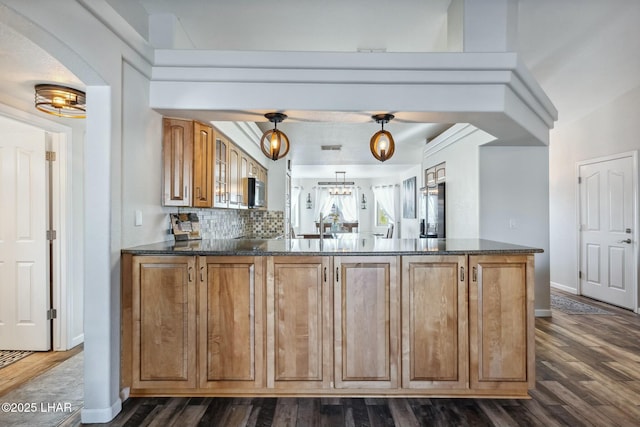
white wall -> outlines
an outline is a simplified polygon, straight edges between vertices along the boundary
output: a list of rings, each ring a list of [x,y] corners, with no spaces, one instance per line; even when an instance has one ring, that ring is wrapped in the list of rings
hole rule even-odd
[[[512,147],[482,146],[480,150],[480,173],[479,177],[480,191],[480,238],[539,248],[543,249],[545,253],[535,254],[535,300],[536,316],[550,316],[549,237],[549,214],[548,147]]]
[[[577,292],[578,252],[577,193],[576,162],[640,149],[640,86],[636,86],[618,98],[614,99],[581,118],[569,123],[560,122],[558,127],[551,132],[551,141],[549,153],[550,181],[550,232],[551,236],[550,249],[553,255],[550,265],[552,284],[571,292]]]
[[[149,80],[137,70],[124,62],[123,67],[123,89],[123,130],[122,143],[123,147],[122,164],[122,248],[172,239],[166,231],[170,228],[168,213],[177,210],[161,206],[162,172],[162,119],[161,115],[149,109]],[[142,212],[142,226],[134,226],[135,211]]]
[[[455,126],[427,145],[424,152],[422,167],[422,186],[424,186],[424,170],[446,161],[446,238],[480,238],[480,207],[479,203],[480,191],[478,178],[480,165],[479,160],[479,147],[484,144],[496,140],[493,136],[470,125],[461,124]]]

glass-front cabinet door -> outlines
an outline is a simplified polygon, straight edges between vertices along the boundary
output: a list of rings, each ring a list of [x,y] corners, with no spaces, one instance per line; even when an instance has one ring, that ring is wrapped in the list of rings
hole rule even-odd
[[[215,142],[216,140],[215,177],[215,184],[214,207],[228,207],[229,191],[227,187],[228,152],[229,143],[225,136],[219,133],[216,133]]]

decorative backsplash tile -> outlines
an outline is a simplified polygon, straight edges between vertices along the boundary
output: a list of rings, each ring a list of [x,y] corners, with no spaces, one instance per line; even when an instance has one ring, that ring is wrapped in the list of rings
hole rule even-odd
[[[274,238],[284,235],[284,211],[247,210],[227,209],[191,209],[179,209],[179,213],[196,213],[199,219],[202,239],[228,239],[244,237],[249,238]]]

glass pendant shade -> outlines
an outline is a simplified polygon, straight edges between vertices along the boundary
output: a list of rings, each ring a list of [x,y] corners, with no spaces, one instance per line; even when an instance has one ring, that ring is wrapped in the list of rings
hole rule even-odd
[[[394,116],[390,114],[380,114],[372,116],[372,118],[382,125],[382,129],[373,135],[370,141],[370,148],[371,152],[376,159],[382,162],[386,161],[393,156],[395,149],[395,143],[392,136],[388,131],[384,130],[384,124],[390,121]]]
[[[290,146],[288,137],[281,131],[277,129],[277,124],[287,118],[286,114],[278,113],[268,113],[264,115],[268,120],[274,123],[274,129],[265,131],[261,139],[260,144],[261,150],[265,156],[275,161],[287,155],[289,151]]]

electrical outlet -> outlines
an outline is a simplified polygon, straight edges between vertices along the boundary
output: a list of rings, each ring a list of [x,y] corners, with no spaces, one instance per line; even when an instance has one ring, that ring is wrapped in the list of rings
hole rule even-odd
[[[516,229],[517,227],[517,223],[515,219],[509,219],[508,226],[509,224],[509,229]]]

